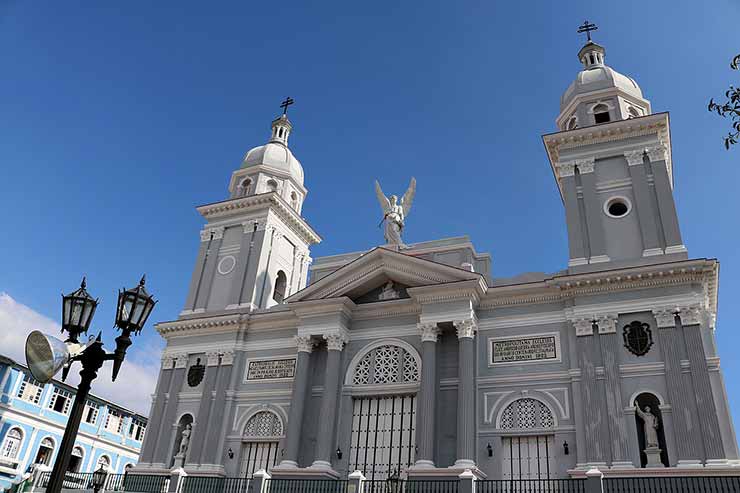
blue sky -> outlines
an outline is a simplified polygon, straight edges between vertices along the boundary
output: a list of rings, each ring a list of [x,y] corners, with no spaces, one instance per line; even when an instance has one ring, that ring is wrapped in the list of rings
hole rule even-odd
[[[740,361],[730,350],[740,342],[736,302],[740,289],[740,258],[737,227],[740,148],[726,152],[720,139],[730,125],[705,111],[709,97],[718,97],[739,76],[727,66],[740,47],[735,21],[740,15],[737,1],[695,2],[298,2],[25,2],[0,0],[0,152],[4,242],[0,242],[0,301],[17,334],[59,319],[60,292],[75,289],[83,272],[101,303],[94,323],[111,345],[116,289],[133,285],[144,271],[159,302],[151,321],[172,320],[182,308],[199,241],[200,219],[193,206],[225,199],[229,177],[247,150],[265,142],[282,98],[293,96],[291,148],[304,165],[309,194],[302,213],[325,240],[311,252],[315,256],[366,249],[383,242],[372,182],[378,177],[387,193],[403,193],[412,174],[420,183],[405,237],[411,242],[468,234],[478,250],[492,253],[494,276],[505,277],[528,271],[558,271],[567,265],[567,248],[563,209],[540,136],[553,131],[560,96],[579,70],[576,54],[584,40],[574,32],[585,17],[600,24],[594,38],[607,48],[606,63],[637,80],[656,111],[671,112],[676,198],[684,240],[692,257],[715,257],[721,260],[720,306],[717,335],[733,411],[740,416]],[[161,342],[150,326],[133,345],[131,363],[146,369],[156,367]],[[12,318],[7,312],[14,307],[42,318]]]

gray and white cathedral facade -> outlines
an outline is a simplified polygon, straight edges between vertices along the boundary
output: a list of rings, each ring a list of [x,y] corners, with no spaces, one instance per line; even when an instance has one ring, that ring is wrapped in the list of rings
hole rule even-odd
[[[358,469],[368,478],[456,476],[466,469],[487,478],[560,478],[597,466],[607,474],[639,474],[643,471],[723,470],[740,466],[738,450],[714,337],[719,265],[715,259],[690,258],[682,240],[674,199],[669,114],[654,113],[635,81],[604,64],[604,48],[590,40],[577,55],[584,66],[562,97],[556,132],[542,137],[565,209],[569,244],[568,268],[552,274],[528,274],[506,279],[493,277],[490,254],[477,252],[468,237],[448,238],[311,259],[309,249],[321,239],[300,213],[307,194],[302,167],[287,145],[292,126],[285,114],[273,122],[270,142],[249,151],[230,179],[228,200],[197,207],[205,221],[186,304],[178,319],[157,325],[166,346],[138,471],[162,472],[174,467],[176,454],[185,449],[184,470],[191,474],[246,477],[263,468],[280,477],[344,477]],[[180,442],[187,428],[187,448]]]

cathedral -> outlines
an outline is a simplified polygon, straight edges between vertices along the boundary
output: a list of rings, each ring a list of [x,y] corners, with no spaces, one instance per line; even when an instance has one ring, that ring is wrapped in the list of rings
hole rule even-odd
[[[292,124],[285,112],[272,122],[270,141],[247,152],[239,169],[231,173],[226,200],[197,207],[205,222],[185,305],[177,320],[159,323],[156,330],[167,341],[137,472],[163,473],[181,465],[190,475],[249,477],[261,469],[283,478],[344,478],[358,470],[367,478],[454,478],[466,470],[488,479],[567,478],[596,466],[607,475],[672,474],[740,470],[738,449],[714,336],[719,266],[716,259],[690,258],[682,238],[674,198],[669,113],[655,113],[636,81],[605,64],[605,48],[589,39],[577,54],[582,68],[561,98],[556,132],[542,136],[564,209],[569,248],[567,267],[553,274],[524,274],[511,278],[495,278],[489,254],[477,251],[467,236],[404,244],[402,229],[416,188],[414,179],[404,197],[387,196],[375,185],[385,216],[387,243],[361,251],[311,259],[310,247],[323,240],[300,213],[307,196],[303,167],[288,147]]]

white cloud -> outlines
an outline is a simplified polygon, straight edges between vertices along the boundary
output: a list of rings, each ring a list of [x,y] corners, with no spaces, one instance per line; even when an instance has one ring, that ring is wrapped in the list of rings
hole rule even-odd
[[[92,393],[120,405],[145,415],[150,411],[151,395],[154,391],[158,374],[161,348],[153,344],[144,344],[140,349],[135,346],[130,348],[115,383],[111,381],[112,362],[106,362],[92,385]],[[61,337],[59,324],[17,301],[5,292],[0,292],[0,352],[22,364],[25,364],[24,346],[27,335],[35,329],[57,337]],[[66,383],[76,387],[79,381],[79,372],[81,368],[77,362],[72,367]]]

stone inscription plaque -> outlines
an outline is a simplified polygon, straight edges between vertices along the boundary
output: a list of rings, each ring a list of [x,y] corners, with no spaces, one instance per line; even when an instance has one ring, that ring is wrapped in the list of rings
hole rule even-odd
[[[248,366],[247,381],[277,379],[287,379],[294,378],[295,372],[296,358],[287,358],[285,359],[264,360],[250,361]]]
[[[551,360],[558,360],[556,335],[548,335],[528,338],[519,338],[492,340],[492,363],[504,363],[524,361]]]

